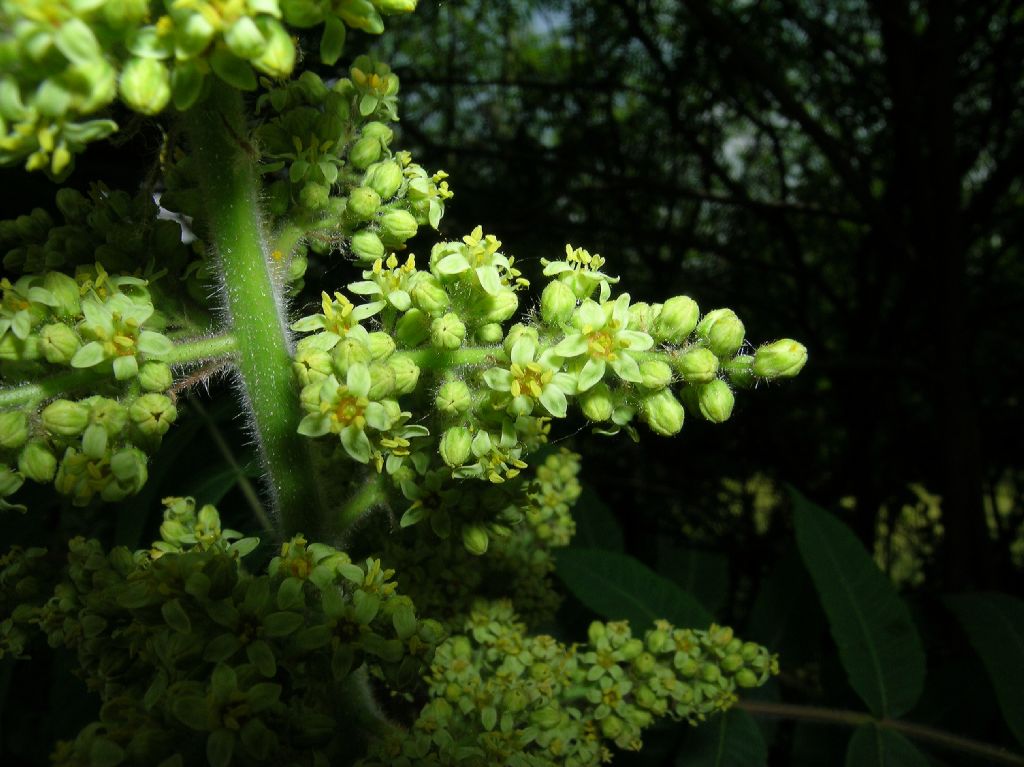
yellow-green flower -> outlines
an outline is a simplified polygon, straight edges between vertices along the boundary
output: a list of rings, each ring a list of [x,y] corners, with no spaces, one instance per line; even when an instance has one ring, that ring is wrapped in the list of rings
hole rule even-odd
[[[576,394],[576,383],[571,375],[560,371],[564,360],[551,349],[547,349],[538,356],[537,342],[528,334],[523,334],[513,345],[510,351],[511,365],[509,369],[495,367],[484,372],[484,380],[492,390],[511,393],[513,400],[508,409],[517,414],[523,415],[531,413],[535,402],[539,402],[551,416],[566,417],[567,395]]]

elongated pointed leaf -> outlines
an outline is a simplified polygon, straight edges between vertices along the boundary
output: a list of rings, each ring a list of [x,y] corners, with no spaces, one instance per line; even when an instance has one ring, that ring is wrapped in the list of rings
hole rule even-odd
[[[573,516],[576,522],[576,534],[573,539],[573,547],[603,549],[614,551],[623,551],[623,541],[621,529],[612,511],[589,485],[584,485],[581,495],[573,509]]]
[[[672,582],[658,575],[634,558],[617,552],[593,549],[569,549],[558,552],[557,572],[570,591],[584,604],[598,614],[610,620],[628,619],[635,630],[642,631],[657,619],[665,619],[679,627],[707,627],[711,622],[711,616],[694,598],[680,589]]]
[[[732,709],[700,726],[692,738],[687,737],[685,749],[677,761],[677,767],[763,767],[767,762],[767,749],[759,728],[751,716],[744,711]]]
[[[657,570],[678,585],[683,591],[692,595],[710,612],[714,613],[724,605],[727,595],[729,579],[729,567],[725,556],[719,553],[679,547],[660,540],[657,551]]]
[[[849,529],[830,514],[793,491],[797,543],[803,560],[811,576],[825,611],[842,663],[852,687],[877,717],[897,717],[909,711],[917,701],[923,688],[925,665],[921,642],[908,610],[887,578],[878,570],[871,557]]]
[[[917,747],[900,733],[868,723],[860,726],[851,738],[847,751],[845,763],[846,767],[928,767],[928,760]]]
[[[981,659],[991,679],[1004,719],[1020,743],[1024,744],[1024,601],[1005,594],[991,593],[952,596],[945,600],[966,632],[971,643]]]

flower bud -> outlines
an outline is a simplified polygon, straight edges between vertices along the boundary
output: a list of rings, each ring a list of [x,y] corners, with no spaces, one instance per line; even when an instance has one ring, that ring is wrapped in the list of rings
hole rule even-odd
[[[577,303],[576,297],[571,288],[563,282],[557,280],[548,283],[542,292],[541,301],[541,316],[546,323],[555,325],[568,322],[576,309]]]
[[[0,448],[12,450],[20,447],[28,440],[28,430],[27,415],[19,410],[0,413]]]
[[[347,205],[347,209],[350,215],[357,221],[364,221],[368,220],[374,216],[381,203],[380,196],[373,190],[367,187],[357,187],[350,192]]]
[[[694,300],[686,296],[676,296],[665,302],[652,328],[652,335],[659,341],[665,341],[677,345],[682,344],[697,326],[699,317],[699,307]]]
[[[411,13],[415,10],[418,0],[375,0],[374,4],[381,13],[385,15],[391,15]]]
[[[725,382],[720,379],[716,379],[706,384],[700,385],[697,389],[697,399],[700,412],[703,417],[714,423],[722,423],[730,418],[735,403],[733,392]]]
[[[369,399],[377,401],[385,398],[394,393],[396,377],[392,368],[385,363],[381,362],[374,362],[368,366],[371,382],[368,394]]]
[[[752,369],[754,375],[765,379],[787,378],[796,376],[804,366],[808,356],[806,348],[798,342],[790,339],[783,339],[772,343],[761,346],[755,353]]]
[[[538,344],[539,336],[537,329],[531,326],[525,325],[521,323],[517,323],[510,327],[504,340],[503,345],[505,352],[510,354],[513,347],[523,337],[529,338],[535,347]]]
[[[747,668],[742,668],[733,677],[737,685],[742,688],[750,688],[757,687],[759,684],[758,676],[751,670]]]
[[[4,498],[13,494],[22,486],[24,479],[19,473],[4,465],[0,465],[0,499]]]
[[[611,390],[605,382],[599,382],[578,396],[579,405],[585,417],[592,421],[599,422],[606,421],[611,418],[614,408]]]
[[[376,331],[368,334],[367,339],[367,346],[369,350],[371,359],[376,360],[382,360],[388,358],[395,351],[396,345],[394,341],[390,335],[381,331]]]
[[[374,163],[378,161],[382,153],[382,144],[380,139],[374,136],[363,135],[353,146],[349,154],[349,160],[353,167],[360,170],[364,170]]]
[[[129,408],[129,415],[135,427],[146,437],[156,439],[164,435],[176,419],[177,411],[171,400],[163,394],[152,393],[143,395],[135,400]]]
[[[430,317],[420,309],[409,309],[399,320],[396,325],[395,336],[400,343],[407,347],[415,347],[424,341],[431,333]]]
[[[688,351],[676,358],[676,369],[687,383],[707,383],[714,379],[717,373],[719,365],[718,359],[711,350],[701,347],[697,347]]]
[[[458,349],[464,341],[466,333],[466,327],[456,314],[450,312],[431,322],[430,331],[431,344],[438,348],[453,350]]]
[[[649,389],[660,389],[666,387],[672,380],[672,370],[668,364],[660,360],[645,360],[639,364],[641,379],[641,385]]]
[[[42,328],[39,336],[42,353],[46,360],[52,364],[67,365],[81,346],[81,342],[77,333],[67,326],[60,323],[47,324]]]
[[[462,538],[464,546],[469,553],[479,556],[487,552],[489,541],[489,536],[485,527],[479,524],[463,525],[462,532]]]
[[[151,361],[143,364],[139,371],[138,379],[142,389],[148,392],[163,392],[170,388],[173,382],[173,379],[170,367],[166,363]]]
[[[624,724],[621,718],[613,714],[611,714],[600,720],[600,728],[602,736],[608,740],[614,740],[622,734],[624,728]]]
[[[160,61],[149,58],[132,58],[124,66],[119,81],[120,94],[125,103],[135,111],[148,115],[154,115],[160,112],[167,104],[171,96],[169,71]]]
[[[55,456],[43,440],[31,440],[21,451],[18,458],[18,470],[26,477],[38,483],[47,483],[53,480],[56,471],[57,461]]]
[[[328,185],[312,182],[304,184],[299,194],[299,200],[302,206],[310,210],[319,210],[323,208],[328,204],[330,196],[330,189]]]
[[[739,355],[727,360],[722,363],[722,369],[728,378],[730,383],[737,388],[751,388],[754,384],[756,380],[753,370],[754,357],[749,355]]]
[[[420,372],[419,367],[411,360],[407,357],[401,356],[394,356],[389,359],[387,363],[395,373],[395,390],[398,395],[408,394],[415,390]]]
[[[238,57],[244,59],[253,59],[260,55],[266,41],[252,18],[247,16],[241,16],[234,23],[230,25],[224,33],[224,41],[232,52]]]
[[[265,15],[257,18],[256,22],[260,32],[267,41],[259,55],[251,60],[252,65],[257,69],[272,77],[280,79],[289,75],[293,70],[297,53],[295,45],[290,34],[276,19]]]
[[[72,437],[81,434],[89,423],[89,408],[78,402],[60,399],[55,401],[46,407],[41,414],[42,423],[45,429],[52,434],[64,437]]]
[[[518,307],[518,298],[515,292],[509,289],[499,291],[496,295],[485,294],[472,304],[470,311],[474,317],[483,323],[504,322],[514,315]]]
[[[360,339],[353,337],[345,337],[336,344],[332,352],[332,362],[335,370],[342,379],[353,364],[365,364],[371,360],[370,352],[366,344]]]
[[[418,307],[432,315],[440,314],[448,308],[450,301],[448,294],[433,275],[424,273],[412,290],[411,295],[412,299]]]
[[[112,455],[110,461],[110,469],[115,481],[106,485],[101,492],[101,497],[108,502],[117,501],[136,493],[142,488],[148,478],[146,454],[137,448],[131,447],[121,449]]]
[[[471,453],[472,436],[468,428],[462,427],[453,427],[446,430],[442,436],[439,447],[439,452],[445,464],[453,468],[461,467],[469,458]]]
[[[51,308],[54,314],[63,318],[76,317],[80,315],[80,289],[78,283],[71,277],[61,272],[52,271],[45,274],[43,282],[43,287],[51,292],[56,300],[56,305]],[[66,188],[59,191],[71,191]]]
[[[301,347],[296,350],[293,368],[301,386],[305,387],[311,383],[317,383],[322,381],[333,372],[331,355],[325,352]]]
[[[468,386],[462,380],[451,380],[441,386],[435,398],[435,404],[438,410],[447,415],[457,415],[466,411],[472,406],[472,395]]]
[[[94,397],[87,400],[90,410],[90,424],[102,426],[111,437],[119,437],[127,425],[129,418],[128,410],[115,400],[103,397]]]
[[[390,209],[380,217],[381,236],[388,241],[400,244],[405,242],[416,234],[418,227],[415,217],[405,209]]]
[[[502,326],[498,323],[487,323],[476,329],[475,336],[477,341],[482,344],[496,344],[501,342],[503,338],[503,331]]]
[[[387,160],[373,165],[368,169],[363,180],[363,185],[372,189],[379,195],[382,200],[388,200],[395,196],[405,178],[401,168],[395,161]]]
[[[684,420],[684,408],[668,388],[644,397],[641,401],[641,413],[644,420],[655,433],[664,436],[673,436],[681,430]]]
[[[380,238],[376,233],[366,229],[357,232],[351,239],[350,246],[353,254],[363,261],[372,262],[383,257],[385,253],[385,248]]]
[[[734,356],[743,343],[745,335],[745,329],[743,324],[732,310],[727,308],[710,311],[699,323],[696,328],[697,335],[707,342],[708,347],[716,356],[724,358]]]
[[[645,302],[637,302],[629,304],[629,315],[628,328],[632,330],[637,330],[643,332],[651,333],[655,321],[661,310],[661,304],[657,304],[653,306]]]

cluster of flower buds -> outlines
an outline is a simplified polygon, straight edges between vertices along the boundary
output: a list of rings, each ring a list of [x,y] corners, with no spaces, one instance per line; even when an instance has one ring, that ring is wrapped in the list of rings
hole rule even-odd
[[[105,553],[96,541],[73,539],[66,572],[48,599],[32,601],[0,617],[0,648],[16,654],[24,641],[13,632],[41,629],[52,646],[64,646],[76,653],[81,676],[102,696],[102,721],[84,728],[75,740],[59,745],[54,758],[57,764],[208,764],[218,767],[232,763],[265,764],[330,763],[351,752],[351,731],[342,725],[336,702],[356,685],[365,684],[363,667],[386,680],[393,690],[418,683],[445,633],[438,622],[418,619],[410,600],[397,592],[391,574],[375,560],[354,564],[347,555],[325,544],[308,544],[300,536],[285,543],[264,574],[249,573],[241,562],[259,542],[223,527],[212,505],[197,510],[191,499],[168,498],[160,540],[150,549],[132,553],[121,547]],[[14,552],[0,562],[0,579],[25,585],[41,551]]]
[[[508,602],[479,602],[465,622],[464,633],[452,636],[437,649],[428,679],[432,700],[422,709],[410,732],[376,741],[362,767],[428,767],[457,764],[473,767],[500,764],[528,767],[582,767],[609,761],[611,743],[620,749],[639,750],[642,731],[662,717],[697,722],[732,705],[737,689],[761,685],[777,672],[777,660],[762,647],[734,638],[731,629],[714,626],[707,630],[678,629],[661,620],[641,638],[633,636],[628,623],[592,623],[587,646],[568,647],[549,636],[527,636]]]
[[[488,483],[463,483],[458,493],[446,491],[442,505],[425,496],[429,504],[414,506],[427,512],[433,525],[443,518],[450,527],[452,518],[467,520],[463,540],[429,540],[412,529],[387,530],[388,519],[380,517],[377,525],[363,529],[368,548],[379,548],[382,561],[396,570],[399,586],[423,612],[443,622],[451,630],[460,630],[481,592],[510,599],[517,613],[530,628],[551,622],[562,598],[550,578],[554,570],[553,549],[568,545],[575,531],[570,509],[581,493],[579,456],[563,449],[553,452],[535,467],[532,478],[527,471],[515,481],[495,485]],[[502,524],[472,524],[471,519],[503,497]],[[480,545],[487,545],[487,556],[481,559],[475,553]]]
[[[286,263],[285,276],[288,283],[301,279],[306,263],[305,246],[324,253],[344,241],[351,253],[367,267],[393,251],[402,250],[422,225],[437,227],[444,213],[444,202],[451,197],[443,171],[430,175],[405,152],[392,152],[393,131],[389,124],[397,120],[398,78],[384,65],[360,55],[349,69],[349,75],[329,87],[314,73],[308,71],[294,81],[268,91],[259,100],[260,108],[274,113],[257,131],[268,183],[270,213],[278,217],[277,228],[283,233],[273,258]]]
[[[208,73],[243,91],[257,88],[257,72],[278,80],[291,74],[297,58],[296,43],[287,27],[306,28],[324,24],[319,52],[324,63],[335,64],[342,52],[348,26],[376,34],[384,31],[382,16],[414,11],[417,0],[341,0],[331,3],[302,0],[198,0],[189,3],[164,0],[162,13],[141,0],[114,3],[43,0],[39,2],[11,2],[0,5],[0,63],[4,73],[0,80],[0,165],[25,159],[28,170],[44,169],[58,177],[70,171],[74,155],[88,143],[110,136],[118,127],[111,119],[91,118],[119,97],[129,108],[146,115],[156,115],[171,104],[180,111],[190,108],[201,96]],[[376,110],[376,103],[394,96],[389,79],[370,69],[358,83],[367,114]]]
[[[413,505],[402,518],[403,527],[427,519],[440,537],[447,537],[462,488],[460,479],[481,479],[498,484],[515,478],[526,466],[525,457],[545,443],[552,419],[566,417],[572,401],[601,434],[624,430],[635,438],[637,420],[657,434],[670,437],[682,429],[685,413],[719,424],[733,413],[734,389],[798,374],[807,359],[806,349],[796,341],[780,340],[744,354],[746,328],[731,309],[717,309],[702,315],[695,301],[682,295],[660,304],[631,303],[629,294],[612,295],[612,285],[619,281],[602,272],[603,258],[567,246],[565,260],[545,263],[546,283],[538,311],[526,322],[506,326],[520,306],[517,290],[528,285],[497,239],[477,229],[459,242],[442,242],[433,247],[427,271],[418,269],[414,257],[379,259],[349,290],[363,300],[355,305],[341,293],[323,297],[321,313],[301,318],[292,328],[313,334],[300,340],[295,359],[306,416],[298,431],[313,438],[334,434],[351,458],[387,470],[397,488]],[[464,545],[475,554],[487,550],[488,524],[502,526],[497,516],[481,520],[479,512],[459,520]]]

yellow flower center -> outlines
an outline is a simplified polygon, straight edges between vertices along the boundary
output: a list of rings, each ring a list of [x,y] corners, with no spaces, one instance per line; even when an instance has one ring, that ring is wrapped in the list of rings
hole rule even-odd
[[[341,395],[334,410],[333,418],[341,428],[352,424],[361,429],[365,423],[364,412],[369,402],[364,398],[345,393]]]
[[[587,335],[589,353],[591,357],[611,361],[616,358],[616,344],[614,335],[606,329],[592,332]]]
[[[514,397],[522,395],[536,399],[540,397],[544,388],[552,380],[553,371],[543,369],[537,362],[531,362],[524,366],[513,364],[510,370],[513,379],[511,383],[511,392]]]

